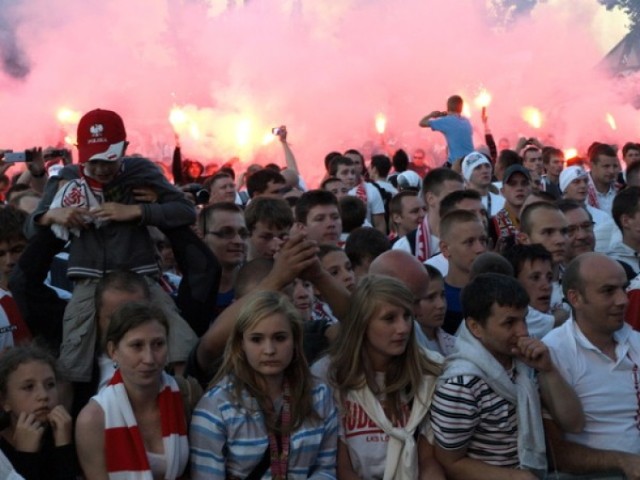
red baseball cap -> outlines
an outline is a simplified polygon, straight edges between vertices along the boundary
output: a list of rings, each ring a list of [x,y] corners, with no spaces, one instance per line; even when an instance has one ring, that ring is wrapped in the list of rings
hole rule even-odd
[[[111,161],[116,161],[123,156],[126,143],[126,132],[122,119],[117,113],[108,110],[96,109],[87,113],[79,120],[77,131],[77,144],[79,155],[79,161],[81,164],[92,160]]]

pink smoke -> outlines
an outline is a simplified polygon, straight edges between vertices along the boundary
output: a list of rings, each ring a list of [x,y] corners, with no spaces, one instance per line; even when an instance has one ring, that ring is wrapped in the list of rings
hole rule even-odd
[[[385,139],[394,148],[424,148],[430,152],[442,152],[444,141],[439,134],[419,129],[418,120],[431,110],[442,109],[449,94],[460,93],[471,105],[471,119],[477,130],[477,143],[483,143],[479,112],[473,105],[473,98],[483,86],[493,95],[488,111],[495,138],[507,137],[514,145],[518,135],[546,137],[552,134],[558,147],[584,149],[593,139],[621,144],[638,138],[638,112],[616,93],[611,81],[593,68],[603,57],[583,18],[549,14],[524,18],[504,32],[493,29],[482,2],[471,0],[346,0],[342,2],[292,1],[259,0],[214,16],[206,2],[169,0],[70,0],[53,4],[45,0],[25,0],[12,8],[19,9],[18,42],[29,57],[32,72],[23,82],[0,75],[0,148],[20,148],[57,143],[74,130],[72,126],[63,133],[55,115],[62,106],[83,112],[97,107],[112,109],[122,114],[132,142],[131,151],[167,161],[173,146],[173,131],[168,119],[171,107],[180,106],[198,128],[180,131],[184,154],[205,162],[221,163],[238,154],[244,162],[271,161],[285,165],[280,146],[266,136],[272,127],[287,124],[291,143],[307,182],[314,186],[323,173],[322,160],[328,151],[350,148],[374,148],[380,143],[374,119],[379,112],[387,116]],[[522,108],[533,105],[543,113],[543,127],[534,130],[522,118]],[[605,118],[608,112],[615,118],[617,130],[613,130]]]

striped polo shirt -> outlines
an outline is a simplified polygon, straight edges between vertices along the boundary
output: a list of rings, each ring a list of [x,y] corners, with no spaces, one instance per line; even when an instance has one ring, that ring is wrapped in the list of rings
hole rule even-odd
[[[457,450],[467,447],[467,456],[500,467],[515,467],[519,465],[517,442],[517,421],[516,406],[496,394],[484,380],[478,377],[465,375],[452,378],[437,386],[431,409],[431,423],[437,445],[446,450]]]

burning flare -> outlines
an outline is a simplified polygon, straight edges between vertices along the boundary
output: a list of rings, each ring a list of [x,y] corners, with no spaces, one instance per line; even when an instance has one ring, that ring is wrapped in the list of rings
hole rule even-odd
[[[74,125],[78,123],[82,115],[81,112],[75,111],[71,109],[65,107],[61,107],[57,112],[56,116],[58,121],[62,124],[70,125]]]
[[[378,113],[375,118],[375,127],[377,132],[381,135],[385,133],[387,120],[384,114],[380,113]]]
[[[533,107],[525,107],[522,111],[522,118],[532,127],[538,129],[542,126],[542,114],[537,108]]]
[[[188,118],[184,110],[179,107],[175,106],[171,109],[169,116],[169,121],[176,132],[180,129],[180,127],[186,123]]]
[[[236,134],[235,136],[237,145],[242,148],[249,146],[251,140],[252,128],[251,120],[247,118],[242,118],[238,123],[236,127]]]
[[[611,113],[607,113],[606,116],[606,120],[612,130],[617,130],[617,125],[615,119]]]
[[[479,109],[485,108],[489,106],[492,100],[492,96],[485,88],[481,88],[479,94],[475,97],[474,102],[475,106]]]
[[[565,159],[566,160],[573,158],[578,156],[578,152],[576,148],[568,148],[563,151]]]

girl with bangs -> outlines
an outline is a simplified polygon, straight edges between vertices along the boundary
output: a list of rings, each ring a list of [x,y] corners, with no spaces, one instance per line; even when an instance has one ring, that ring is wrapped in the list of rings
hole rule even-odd
[[[257,292],[240,313],[226,347],[223,363],[210,389],[200,401],[192,417],[190,436],[191,443],[192,479],[320,479],[335,478],[337,429],[337,412],[329,389],[323,384],[314,383],[302,350],[302,323],[299,312],[282,294],[271,292]]]
[[[348,315],[342,326],[343,330],[331,350],[328,378],[334,390],[341,414],[341,426],[339,434],[337,468],[339,479],[444,479],[444,475],[433,455],[433,448],[427,437],[431,438],[427,417],[440,366],[427,358],[416,342],[414,330],[414,297],[404,284],[390,277],[370,275],[361,281],[353,295]]]

